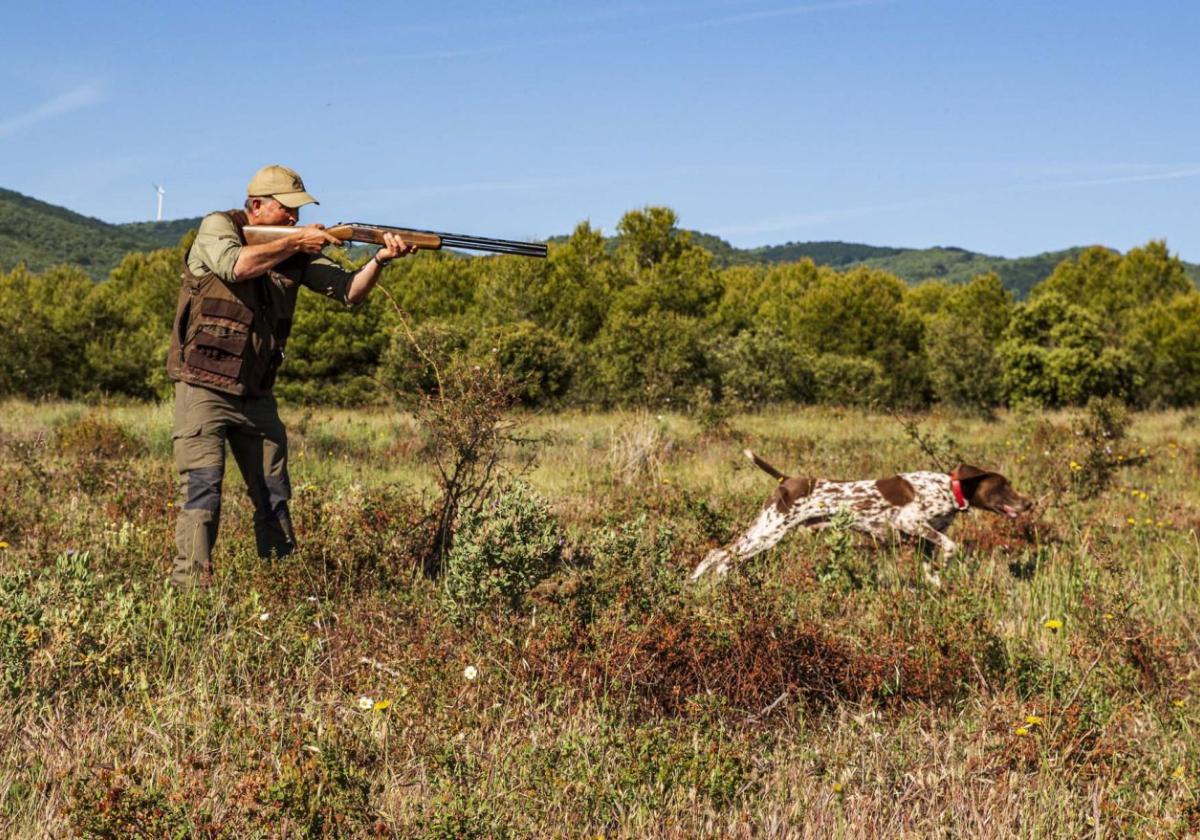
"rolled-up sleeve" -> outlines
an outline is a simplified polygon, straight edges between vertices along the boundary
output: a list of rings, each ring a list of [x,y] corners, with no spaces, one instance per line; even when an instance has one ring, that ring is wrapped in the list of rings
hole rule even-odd
[[[220,213],[214,213],[205,217],[201,223],[195,240],[188,255],[188,264],[193,273],[200,274],[211,272],[225,282],[235,282],[234,269],[242,244],[232,220]]]
[[[348,299],[348,295],[354,274],[326,257],[318,255],[309,262],[302,279],[302,283],[313,291],[348,306],[353,306]]]

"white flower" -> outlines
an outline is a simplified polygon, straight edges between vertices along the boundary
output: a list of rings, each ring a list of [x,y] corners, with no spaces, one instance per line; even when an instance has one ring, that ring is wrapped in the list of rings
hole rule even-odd
[[[268,611],[264,611],[258,616],[259,622],[264,622],[268,620],[271,615]]]
[[[365,711],[370,710],[374,707],[374,699],[366,695],[363,695],[358,698],[357,703],[358,708]]]
[[[466,680],[473,681],[478,677],[478,669],[472,665],[468,665],[464,670],[463,675]]]

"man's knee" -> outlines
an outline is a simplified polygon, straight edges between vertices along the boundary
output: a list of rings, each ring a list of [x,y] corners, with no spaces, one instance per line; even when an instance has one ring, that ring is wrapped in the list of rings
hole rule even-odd
[[[207,512],[217,516],[220,511],[223,471],[222,467],[198,467],[181,472],[181,484],[184,497],[182,505],[183,510]]]

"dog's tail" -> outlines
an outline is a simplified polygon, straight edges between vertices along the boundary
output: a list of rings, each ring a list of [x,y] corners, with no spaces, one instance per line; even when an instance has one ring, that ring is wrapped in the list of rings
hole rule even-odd
[[[780,481],[786,480],[787,476],[759,457],[752,451],[747,448],[744,453],[756,466],[773,477]]]

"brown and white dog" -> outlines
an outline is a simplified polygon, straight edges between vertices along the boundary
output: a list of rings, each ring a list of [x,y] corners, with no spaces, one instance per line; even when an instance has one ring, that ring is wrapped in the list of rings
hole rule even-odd
[[[962,464],[949,474],[934,472],[912,472],[872,481],[836,481],[786,476],[747,449],[745,453],[758,467],[777,479],[778,485],[750,529],[728,546],[711,551],[690,575],[694,581],[711,570],[724,576],[732,561],[751,557],[774,546],[791,529],[800,525],[812,529],[824,528],[836,513],[847,511],[853,519],[851,528],[882,539],[895,534],[908,535],[939,548],[947,560],[958,548],[944,533],[958,513],[977,508],[1015,518],[1032,508],[1033,503],[1016,493],[1003,475]],[[925,561],[925,577],[936,586],[940,581]]]

